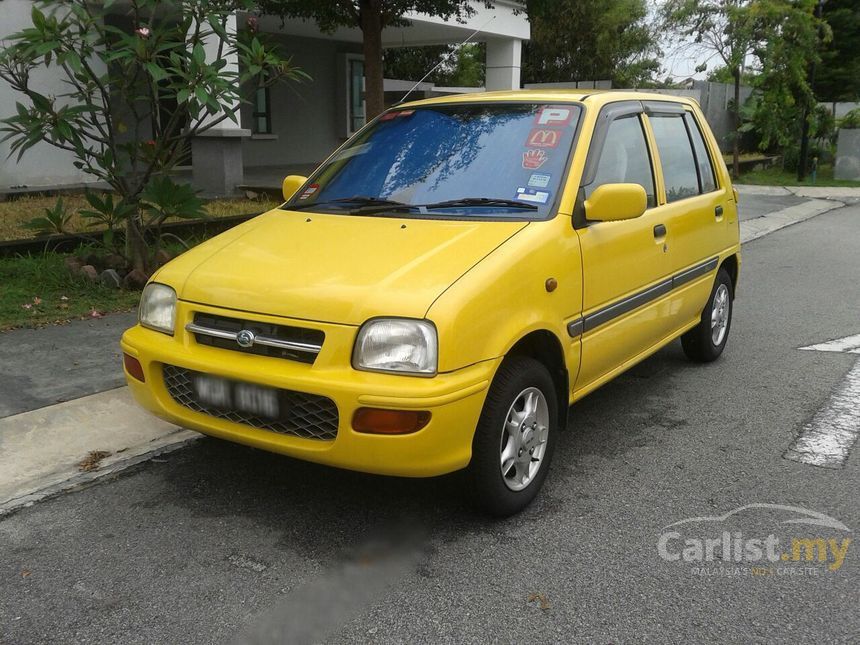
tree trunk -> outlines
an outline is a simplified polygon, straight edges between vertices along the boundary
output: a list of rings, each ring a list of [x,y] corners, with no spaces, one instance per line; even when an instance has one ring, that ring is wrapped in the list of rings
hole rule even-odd
[[[733,124],[734,128],[733,145],[733,164],[732,171],[733,179],[739,178],[739,138],[740,134],[739,130],[740,126],[740,92],[741,72],[740,67],[733,69],[734,83],[734,91]]]
[[[138,220],[139,216],[133,214],[128,219],[126,223],[126,251],[133,270],[138,270],[148,275],[150,267],[148,250],[141,224]]]
[[[363,46],[365,85],[366,118],[368,122],[384,110],[383,75],[382,20],[382,9],[381,0],[360,0],[360,25],[363,35]]]

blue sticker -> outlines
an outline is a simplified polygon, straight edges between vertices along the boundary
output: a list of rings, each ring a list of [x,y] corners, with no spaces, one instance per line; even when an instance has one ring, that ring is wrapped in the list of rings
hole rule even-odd
[[[529,187],[545,188],[548,186],[551,179],[551,175],[545,174],[535,173],[530,176],[528,183]]]
[[[515,199],[531,203],[546,204],[551,194],[547,191],[542,191],[527,187],[518,187],[516,192]]]

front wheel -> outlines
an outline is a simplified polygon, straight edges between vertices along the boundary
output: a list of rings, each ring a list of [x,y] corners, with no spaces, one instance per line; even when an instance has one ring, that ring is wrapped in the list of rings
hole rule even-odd
[[[490,387],[474,437],[472,459],[468,468],[474,499],[482,509],[494,515],[505,516],[515,514],[527,506],[536,496],[547,474],[554,447],[558,421],[558,404],[554,383],[546,367],[535,359],[521,356],[511,356],[504,361]]]
[[[733,287],[731,279],[727,271],[721,268],[718,272],[708,303],[703,311],[699,324],[682,336],[682,348],[689,359],[698,362],[710,362],[716,360],[724,349],[727,342],[731,325],[733,306]]]

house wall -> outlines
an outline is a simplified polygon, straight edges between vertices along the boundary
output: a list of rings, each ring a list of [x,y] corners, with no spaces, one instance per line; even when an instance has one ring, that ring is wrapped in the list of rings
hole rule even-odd
[[[320,39],[266,34],[280,44],[282,56],[292,57],[292,63],[311,76],[312,80],[299,83],[286,81],[273,86],[270,91],[273,136],[255,136],[243,142],[244,166],[249,167],[314,164],[323,160],[346,139],[344,132],[346,101],[345,91],[346,79],[343,62],[347,53],[361,54],[361,45]],[[253,106],[242,105],[242,125],[251,128]]]
[[[40,143],[27,150],[20,162],[16,162],[17,154],[9,158],[10,141],[0,143],[0,192],[17,189],[75,184],[95,181],[92,177],[76,169],[72,164],[73,155],[44,143]],[[0,23],[0,41],[32,24],[30,17],[33,2],[29,0],[2,0],[3,19]],[[41,93],[47,95],[62,93],[66,90],[55,67],[34,69],[31,76],[35,88]],[[22,95],[12,90],[5,81],[0,80],[0,118],[6,118],[14,115],[16,102],[30,104]]]

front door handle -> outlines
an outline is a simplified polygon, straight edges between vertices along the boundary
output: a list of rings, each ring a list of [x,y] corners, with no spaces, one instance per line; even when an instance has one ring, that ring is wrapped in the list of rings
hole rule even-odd
[[[657,239],[661,238],[666,236],[667,230],[665,224],[659,224],[654,226],[653,230],[654,236]]]
[[[723,216],[723,206],[718,204],[715,208],[715,216],[718,220],[719,219]]]

